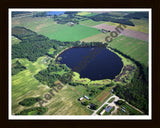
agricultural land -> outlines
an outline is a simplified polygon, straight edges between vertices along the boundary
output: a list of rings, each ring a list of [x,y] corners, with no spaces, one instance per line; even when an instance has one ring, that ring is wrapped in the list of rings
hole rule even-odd
[[[12,104],[11,111],[12,115],[94,115],[98,116],[121,115],[148,115],[148,85],[149,81],[148,79],[149,57],[149,25],[148,12],[68,12],[58,15],[49,15],[45,12],[12,12],[12,20],[11,24],[12,28],[11,43],[12,50],[11,55],[11,68],[12,72],[11,77],[11,106]],[[71,70],[66,64],[62,64],[57,61],[63,59],[58,56],[68,49],[74,47],[97,47],[99,44],[104,46],[115,54],[119,56],[123,62],[123,66],[120,73],[113,79],[92,80],[88,78],[81,78],[79,73]],[[106,42],[105,38],[111,34],[119,24],[127,25],[125,29],[109,43]]]

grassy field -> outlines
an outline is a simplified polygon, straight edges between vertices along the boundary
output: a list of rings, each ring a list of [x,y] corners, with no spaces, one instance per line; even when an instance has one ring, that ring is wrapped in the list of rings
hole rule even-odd
[[[85,15],[85,16],[89,17],[97,15],[99,13],[93,13],[89,14]]]
[[[81,12],[77,13],[77,15],[83,16],[91,14],[91,12]]]
[[[72,27],[66,24],[58,24],[51,19],[47,17],[39,17],[35,18],[29,17],[25,17],[27,18],[16,19],[13,20],[12,26],[22,26],[32,30],[40,34],[44,35],[50,38],[50,39],[54,39],[62,41],[77,41],[91,36],[97,34],[101,32],[97,30],[98,29],[87,27],[88,26],[78,25],[72,26]]]
[[[80,25],[76,25],[72,27],[68,26],[66,26],[64,27],[60,26],[59,29],[63,29],[59,31],[59,30],[54,31],[54,33],[52,34],[45,34],[47,35],[43,34],[46,36],[52,39],[54,39],[62,41],[77,41],[93,35],[100,33],[101,32],[96,29]]]
[[[136,39],[129,37],[124,36],[120,36],[114,39],[113,40],[109,45],[114,48],[118,49],[119,50],[125,54],[128,55],[141,63],[146,65],[147,67],[148,63],[148,44],[147,42]]]
[[[43,85],[37,80],[33,77],[36,74],[41,70],[45,69],[47,68],[47,64],[43,63],[46,58],[46,56],[44,56],[39,58],[38,59],[37,61],[33,63],[29,61],[26,59],[16,59],[12,60],[12,64],[13,63],[17,60],[20,60],[18,61],[28,69],[25,70],[20,72],[16,75],[12,76],[12,114],[18,113],[24,109],[26,109],[34,107],[39,107],[39,104],[37,103],[34,105],[30,107],[25,107],[18,104],[21,101],[27,98],[32,97],[44,97],[44,95],[48,93],[50,89],[47,85]],[[55,95],[52,99],[48,101],[49,102],[43,105],[48,108],[48,111],[44,114],[51,115],[78,115],[76,114],[83,115],[88,115],[92,113],[92,112],[81,105],[77,100],[82,94],[85,89],[79,86],[78,85],[77,89],[68,85],[64,87],[58,93],[52,92],[56,94]],[[78,91],[76,91],[80,89],[83,90],[81,93]]]
[[[90,26],[95,26],[99,24],[105,23],[105,21],[94,21],[90,19],[88,20],[78,22],[83,25]]]
[[[129,29],[142,32],[147,33],[148,33],[149,29],[148,27],[149,25],[148,20],[144,19],[136,20],[138,19],[133,19],[129,20],[131,21],[136,25],[134,26],[130,26],[126,25],[126,29]],[[120,26],[118,25],[120,24],[111,22],[107,22],[104,24],[115,26]]]
[[[50,48],[48,54],[53,54],[55,50],[54,48]]]
[[[94,35],[83,39],[80,41],[89,42],[104,42],[102,43],[106,42],[105,39],[108,35],[111,35],[109,33],[103,34],[105,33],[101,33]]]
[[[12,37],[11,39],[12,45],[14,44],[18,44],[22,41],[17,38],[13,36]]]
[[[33,63],[29,61],[26,59],[15,59],[11,62],[13,63],[17,60],[19,60],[20,63],[27,68],[26,70],[22,71],[17,74],[13,76],[12,77],[12,112],[13,114],[21,111],[24,107],[23,107],[17,104],[24,99],[32,96],[35,97],[40,96],[47,90],[48,90],[47,86],[41,85],[38,80],[37,80],[32,76],[37,73],[41,70],[46,68],[48,66],[40,62],[44,58],[42,57],[38,59],[37,62]]]
[[[78,100],[79,96],[81,96],[79,92],[79,91],[76,90],[75,87],[69,86],[70,85],[66,85],[57,93],[53,93],[56,95],[54,96],[53,96],[51,100],[46,104],[45,104],[48,109],[48,111],[44,114],[47,115],[88,115],[92,114],[92,111],[91,111],[84,106],[82,105],[81,104]]]

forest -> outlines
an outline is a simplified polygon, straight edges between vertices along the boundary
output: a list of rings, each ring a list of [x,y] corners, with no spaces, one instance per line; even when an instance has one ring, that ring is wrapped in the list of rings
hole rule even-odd
[[[55,62],[51,61],[50,64],[49,64],[47,69],[45,70],[40,71],[39,73],[34,76],[35,78],[45,85],[48,85],[50,87],[57,81],[59,80],[64,83],[68,83],[70,81],[66,81],[72,76],[71,70],[64,64],[58,64]]]
[[[39,97],[32,97],[30,98],[24,99],[23,101],[19,102],[19,105],[25,106],[29,106],[33,105],[40,100],[42,99]]]
[[[123,17],[130,19],[135,19],[148,18],[148,12],[136,12],[134,13],[130,13],[127,15]]]
[[[20,112],[15,114],[16,115],[43,115],[46,111],[47,113],[47,108],[45,107],[35,107],[33,108],[25,109]]]
[[[141,110],[145,112],[145,114],[148,114],[148,83],[142,79],[142,74],[137,70],[135,73],[133,78],[132,79],[130,83],[126,83],[128,84],[123,86],[121,85],[117,85],[114,89],[115,92],[117,96],[118,96],[123,99],[124,99]]]
[[[119,53],[125,57],[133,61],[137,66],[137,70],[136,70],[134,75],[130,83],[127,83],[127,84],[123,86],[118,84],[114,89],[116,95],[123,99],[125,99],[127,101],[131,104],[144,111],[146,115],[147,113],[148,115],[148,67],[147,67],[135,60],[129,56],[124,54],[118,50],[110,47],[113,50]]]
[[[12,59],[17,58],[26,58],[31,61],[36,61],[40,56],[47,55],[51,57],[55,57],[59,52],[63,50],[67,47],[80,46],[96,46],[99,44],[101,44],[101,42],[96,42],[86,43],[84,42],[80,43],[80,41],[72,42],[63,42],[55,40],[51,40],[48,38],[42,35],[38,35],[38,34],[30,30],[23,27],[14,27],[12,30],[12,35],[16,37],[22,41],[18,44],[16,44],[12,45]],[[52,55],[48,54],[48,52],[50,48],[54,48],[55,50],[54,54]],[[60,46],[65,46],[64,48],[60,48]]]
[[[120,17],[116,15],[113,15],[108,13],[104,13],[97,15],[89,17],[90,18],[95,21],[100,21],[113,22],[127,25],[131,26],[135,26],[133,22],[129,20],[131,19],[135,19],[148,18],[148,12],[135,12],[133,13],[128,13],[127,15]]]
[[[12,65],[12,75],[15,75],[21,71],[25,70],[27,68],[23,66],[22,66],[20,62],[18,60],[13,64]]]
[[[89,17],[91,19],[94,21],[103,21],[110,22],[108,21],[113,22],[127,25],[134,26],[133,22],[132,22],[127,18],[118,18],[120,17],[116,18],[118,17],[114,15],[114,16],[110,14],[106,13],[103,13],[101,14]]]

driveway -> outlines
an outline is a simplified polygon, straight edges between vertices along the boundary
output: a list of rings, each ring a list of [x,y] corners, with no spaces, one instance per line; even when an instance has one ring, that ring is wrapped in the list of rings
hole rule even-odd
[[[118,107],[116,106],[114,102],[119,100],[119,97],[115,95],[112,96],[103,103],[98,109],[94,111],[92,115],[94,116],[98,114],[95,114],[106,104],[108,104],[110,106],[115,106],[115,108],[113,112],[117,110]],[[111,98],[115,98],[112,103],[108,103],[108,102]]]

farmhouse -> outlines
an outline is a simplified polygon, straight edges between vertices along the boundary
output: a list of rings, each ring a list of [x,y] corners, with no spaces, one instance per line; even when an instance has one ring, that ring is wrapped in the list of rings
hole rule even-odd
[[[83,99],[83,97],[79,98],[80,101],[84,100]]]
[[[105,109],[105,110],[107,113],[113,108],[111,106],[107,106]]]
[[[89,104],[90,108],[94,108],[95,106],[95,104],[91,103]]]
[[[127,112],[123,109],[122,110],[123,112]]]
[[[90,99],[85,95],[84,94],[84,99],[85,97],[88,101]]]

